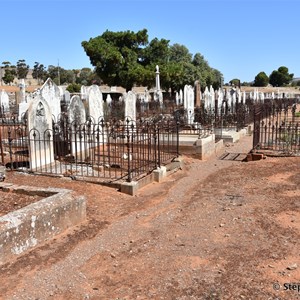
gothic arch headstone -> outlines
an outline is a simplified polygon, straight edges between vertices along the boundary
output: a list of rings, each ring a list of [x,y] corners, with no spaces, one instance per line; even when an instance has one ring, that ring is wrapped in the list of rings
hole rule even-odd
[[[52,117],[51,110],[46,100],[39,95],[30,102],[28,110],[28,129],[29,143],[30,162],[30,166],[32,170],[36,170],[44,166],[49,165],[54,162],[53,139],[52,121]]]

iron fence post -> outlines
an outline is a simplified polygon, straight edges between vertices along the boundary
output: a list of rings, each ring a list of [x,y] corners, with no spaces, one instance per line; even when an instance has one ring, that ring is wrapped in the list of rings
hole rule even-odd
[[[1,127],[0,130],[0,145],[1,155],[2,163],[4,166],[4,154],[2,140],[2,131],[3,127]]]
[[[158,166],[160,169],[161,165],[161,158],[160,143],[160,130],[159,125],[157,131],[158,139],[157,143],[158,159]]]
[[[253,133],[252,144],[252,148],[253,150],[255,146],[256,134],[256,107],[254,104],[253,115]]]
[[[177,156],[181,155],[179,153],[179,125],[180,125],[179,121],[176,121],[176,148]]]
[[[154,128],[153,134],[154,144],[154,150],[155,148],[154,152],[155,168],[158,168],[157,159],[157,126],[155,123]]]
[[[130,122],[128,118],[126,120],[127,141],[126,145],[127,147],[127,158],[128,156],[127,163],[127,172],[128,170],[127,182],[131,182],[132,180],[131,172],[130,153],[130,132],[129,127],[130,129],[130,124],[129,124]]]
[[[12,143],[13,139],[11,135],[11,128],[9,127],[8,133],[8,137],[9,149],[10,157],[11,169],[13,169],[13,164],[12,166],[13,161],[12,152]]]

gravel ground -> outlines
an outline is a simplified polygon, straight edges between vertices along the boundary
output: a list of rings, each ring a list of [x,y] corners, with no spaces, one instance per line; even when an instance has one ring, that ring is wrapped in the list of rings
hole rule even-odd
[[[59,236],[51,242],[36,248],[8,264],[0,266],[0,291],[1,299],[170,299],[300,299],[297,289],[300,285],[300,253],[299,249],[300,209],[300,158],[273,158],[247,163],[214,157],[210,160],[202,161],[183,155],[184,167],[166,178],[162,183],[153,183],[143,188],[133,197],[122,194],[113,189],[93,184],[17,173],[8,173],[6,182],[43,187],[62,187],[71,189],[87,198],[88,208],[88,218],[86,222]],[[226,144],[225,151],[232,153],[247,153],[251,147],[251,137],[247,136],[236,144]]]

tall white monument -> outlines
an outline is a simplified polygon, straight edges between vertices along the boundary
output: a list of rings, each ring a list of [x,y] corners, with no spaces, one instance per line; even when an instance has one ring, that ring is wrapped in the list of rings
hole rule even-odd
[[[160,88],[160,76],[159,67],[160,66],[156,65],[156,85],[154,95],[154,99],[155,101],[159,101],[160,105],[161,107],[163,103],[163,96],[162,92]]]

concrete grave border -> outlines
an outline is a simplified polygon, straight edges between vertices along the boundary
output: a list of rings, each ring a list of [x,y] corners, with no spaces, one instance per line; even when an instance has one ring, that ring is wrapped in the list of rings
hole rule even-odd
[[[28,186],[19,186],[8,183],[0,183],[0,189],[6,192],[13,192],[21,194],[34,195],[45,197],[41,200],[9,213],[0,218],[0,265],[8,262],[34,247],[38,246],[47,241],[53,238],[67,229],[80,223],[86,220],[86,199],[82,196],[74,197],[71,190],[55,188],[40,188]]]

